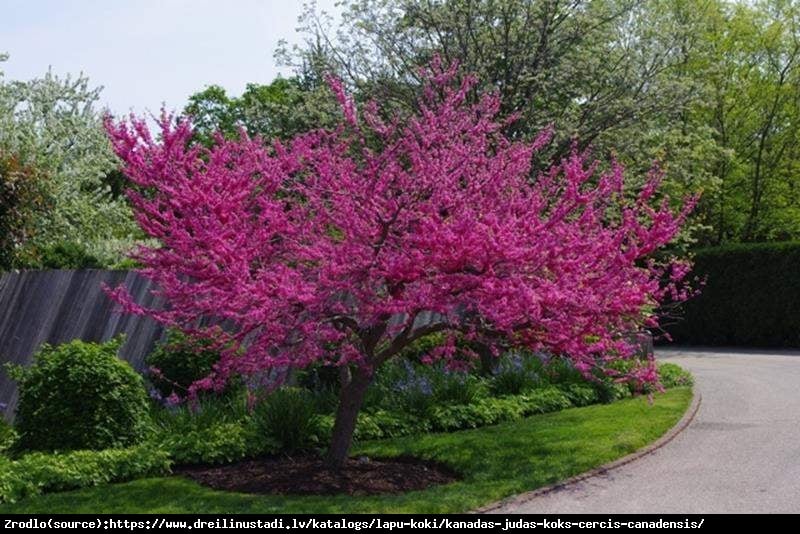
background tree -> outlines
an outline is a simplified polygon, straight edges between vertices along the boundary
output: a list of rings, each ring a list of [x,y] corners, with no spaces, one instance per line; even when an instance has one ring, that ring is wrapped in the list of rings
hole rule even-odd
[[[657,326],[656,308],[665,295],[680,301],[687,294],[675,286],[689,270],[684,262],[661,264],[645,259],[675,236],[693,202],[674,215],[667,199],[650,207],[660,178],[656,172],[635,198],[624,195],[622,169],[614,164],[603,174],[576,151],[531,183],[529,179],[531,159],[552,137],[548,130],[531,142],[512,142],[503,134],[496,94],[482,94],[470,104],[466,98],[477,88],[475,77],[457,78],[455,68],[446,69],[435,59],[425,77],[417,113],[385,122],[374,103],[358,109],[336,79],[330,81],[346,118],[336,129],[315,131],[269,148],[248,138],[218,142],[207,148],[193,143],[190,124],[161,117],[159,141],[149,134],[143,122],[108,124],[109,135],[131,181],[148,193],[130,192],[141,228],[161,246],[142,249],[136,257],[170,303],[165,310],[142,309],[122,287],[111,293],[129,312],[147,314],[164,323],[214,340],[225,347],[212,375],[191,388],[223,388],[230,373],[252,375],[277,368],[302,367],[321,361],[340,368],[341,387],[328,461],[336,469],[345,461],[363,398],[377,368],[422,337],[441,331],[448,340],[430,353],[427,362],[443,359],[458,366],[455,335],[493,347],[506,345],[546,351],[571,360],[582,373],[608,369],[609,363],[633,355],[625,334],[644,325]],[[625,378],[649,383],[657,380],[652,362],[640,362]],[[197,316],[231,324],[228,337],[197,328]]]
[[[96,107],[100,89],[92,89],[84,76],[60,78],[49,72],[41,78],[28,81],[6,81],[0,77],[0,153],[13,155],[22,167],[36,169],[42,179],[40,192],[46,197],[47,210],[37,212],[33,231],[18,252],[18,261],[24,264],[35,264],[46,250],[69,242],[110,265],[118,261],[139,235],[125,199],[113,197],[103,180],[119,165],[103,132],[101,116]]]
[[[8,270],[18,263],[18,255],[32,236],[36,225],[36,217],[45,211],[46,200],[43,190],[42,178],[35,168],[21,164],[18,157],[0,152],[0,270]]]
[[[183,113],[191,118],[197,138],[205,144],[212,144],[215,133],[220,132],[227,138],[238,137],[240,127],[253,136],[258,135],[267,140],[292,138],[296,134],[318,128],[332,125],[336,116],[335,100],[327,88],[317,87],[309,81],[303,81],[300,77],[286,78],[279,77],[269,84],[248,84],[243,94],[238,97],[229,97],[224,88],[214,85],[192,95]]]
[[[715,173],[720,178],[721,190],[713,199],[713,209],[710,221],[715,227],[715,242],[747,241],[796,238],[800,233],[800,198],[797,174],[798,136],[800,129],[800,10],[796,3],[770,0],[751,4],[729,4],[706,35],[712,55],[704,75],[710,87],[710,98],[699,108],[714,131],[718,143],[725,151],[715,162]]]
[[[558,133],[544,164],[569,152],[574,137],[601,154],[613,153],[626,164],[633,178],[645,176],[654,159],[664,161],[664,187],[676,197],[691,191],[703,191],[703,199],[683,237],[686,244],[799,238],[798,217],[796,120],[800,86],[797,82],[797,4],[786,0],[735,1],[725,0],[349,0],[338,27],[311,6],[300,20],[306,42],[292,49],[285,45],[277,55],[286,63],[313,72],[335,71],[364,100],[374,98],[404,109],[413,105],[420,88],[417,66],[438,53],[479,74],[485,86],[502,91],[504,113],[518,113],[521,119],[507,130],[512,137],[532,138],[544,125],[554,124]]]

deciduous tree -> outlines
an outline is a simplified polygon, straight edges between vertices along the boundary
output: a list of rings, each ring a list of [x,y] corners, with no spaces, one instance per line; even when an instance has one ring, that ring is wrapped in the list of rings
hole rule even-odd
[[[610,363],[633,354],[626,333],[659,323],[654,311],[665,297],[681,301],[687,291],[678,286],[689,268],[685,262],[656,263],[650,255],[673,238],[694,202],[691,198],[677,214],[665,199],[654,204],[660,175],[656,172],[636,196],[623,193],[623,169],[614,163],[603,173],[577,149],[531,182],[531,159],[552,137],[547,129],[529,143],[506,138],[498,94],[486,93],[474,101],[466,99],[477,80],[435,60],[421,75],[425,87],[415,113],[383,120],[375,103],[358,108],[335,78],[329,81],[342,106],[344,121],[333,130],[318,130],[266,148],[259,138],[221,139],[208,148],[193,143],[190,122],[162,117],[158,136],[153,136],[144,121],[108,122],[108,131],[128,178],[139,187],[129,193],[140,226],[161,246],[140,249],[136,256],[169,304],[163,309],[143,309],[122,286],[111,293],[129,312],[150,315],[160,322],[202,335],[211,335],[196,325],[199,316],[227,324],[223,356],[211,375],[191,387],[222,388],[231,373],[250,375],[322,361],[340,367],[341,390],[328,457],[331,467],[340,467],[347,455],[361,402],[376,370],[414,341],[432,333],[445,333],[448,341],[431,352],[426,361],[464,365],[454,346],[456,335],[491,347],[516,346],[568,358],[585,374],[608,369]],[[641,362],[625,378],[647,382],[658,380],[652,362]]]

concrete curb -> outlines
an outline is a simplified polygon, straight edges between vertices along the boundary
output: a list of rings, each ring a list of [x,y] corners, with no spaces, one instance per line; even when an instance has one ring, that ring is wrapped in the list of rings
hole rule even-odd
[[[571,485],[606,473],[653,453],[670,442],[692,422],[700,407],[702,396],[694,386],[691,403],[681,419],[668,431],[653,443],[619,459],[603,465],[560,482],[531,491],[510,497],[474,510],[472,513],[491,513],[511,506],[520,505],[550,492],[563,489]]]

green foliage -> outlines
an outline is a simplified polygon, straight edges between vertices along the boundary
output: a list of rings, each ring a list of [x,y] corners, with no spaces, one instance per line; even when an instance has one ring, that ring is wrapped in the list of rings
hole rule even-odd
[[[354,453],[372,458],[411,456],[445,463],[464,478],[454,484],[436,485],[422,491],[374,496],[334,495],[321,498],[313,496],[255,495],[217,491],[179,477],[154,478],[67,493],[47,495],[2,507],[2,513],[226,513],[274,514],[279,513],[463,513],[502,499],[565,479],[612,461],[657,439],[681,418],[693,397],[686,387],[656,395],[652,403],[644,398],[536,416],[520,421],[455,433],[432,433],[388,440],[364,442],[357,446]]]
[[[250,136],[258,135],[269,141],[275,138],[287,139],[297,134],[321,127],[332,126],[339,115],[333,97],[324,85],[304,83],[300,78],[278,78],[268,85],[249,83],[241,97],[229,97],[224,88],[214,84],[191,96],[183,114],[192,117],[197,139],[204,144],[210,144],[218,131],[227,139],[239,136],[239,128],[244,128]]]
[[[149,424],[147,396],[142,378],[125,362],[116,356],[124,339],[118,338],[101,344],[84,342],[77,340],[57,346],[44,345],[34,357],[34,364],[27,368],[9,366],[10,375],[18,382],[19,397],[15,420],[20,436],[18,444],[21,449],[47,451],[85,449],[101,449],[126,446],[139,442],[145,437]]]
[[[684,304],[678,314],[683,319],[666,329],[678,344],[751,346],[760,347],[800,347],[800,269],[800,241],[769,244],[743,244],[704,249],[696,252],[694,273],[707,281],[700,294]]]
[[[297,388],[281,388],[268,395],[256,405],[253,416],[256,429],[259,435],[268,437],[275,440],[283,450],[292,451],[306,448],[312,445],[318,436],[318,416],[313,396],[308,391]]]
[[[153,421],[155,429],[154,440],[160,448],[166,451],[175,465],[208,464],[227,463],[269,452],[276,452],[279,448],[277,443],[268,436],[258,432],[252,422],[244,394],[219,397],[203,397],[196,401],[166,408],[159,405],[153,406]]]
[[[100,260],[88,252],[84,246],[73,242],[67,242],[46,246],[40,250],[40,255],[37,260],[28,262],[26,268],[49,269],[94,269],[103,268],[104,266]]]
[[[124,481],[150,476],[164,475],[169,473],[171,464],[168,454],[163,450],[146,445],[122,449],[110,449],[99,451],[88,451],[84,450],[58,454],[33,453],[27,454],[14,461],[0,456],[0,502],[14,502],[20,499],[46,492],[59,491]]]
[[[96,108],[101,91],[92,87],[84,76],[61,78],[48,71],[44,76],[27,81],[6,81],[0,77],[0,153],[13,154],[21,164],[36,169],[38,175],[37,194],[42,196],[45,209],[38,209],[28,236],[16,249],[20,256],[13,266],[24,268],[41,264],[43,252],[61,243],[74,243],[105,265],[119,261],[141,234],[124,199],[114,196],[103,179],[118,166],[103,128],[101,112]]]
[[[0,456],[5,454],[14,447],[18,438],[18,435],[14,428],[3,419],[0,417]]]
[[[535,355],[505,354],[500,359],[495,368],[493,376],[490,381],[489,386],[492,392],[497,395],[516,395],[535,388],[543,382],[544,366],[541,359]]]
[[[666,389],[688,386],[692,386],[694,382],[693,377],[690,373],[676,364],[668,363],[660,363],[658,366],[658,372],[661,385]]]
[[[181,396],[185,396],[190,385],[196,381],[209,375],[215,363],[220,360],[220,352],[211,348],[212,342],[207,339],[196,339],[176,329],[168,329],[164,342],[159,342],[146,359],[148,367],[157,369],[157,373],[150,373],[148,378],[163,397],[167,397],[173,393]]]
[[[358,441],[392,438],[407,435],[424,433],[430,430],[430,425],[428,421],[403,412],[394,412],[383,410],[379,410],[372,413],[360,413],[358,419],[354,438]]]
[[[572,405],[577,407],[586,406],[600,402],[602,402],[603,398],[599,392],[597,387],[589,384],[580,384],[575,383],[564,385],[560,388],[569,400]]]
[[[483,398],[469,405],[437,406],[431,413],[431,427],[438,431],[452,431],[467,428],[476,428],[505,421],[516,420],[532,414],[556,411],[570,407],[571,403],[567,395],[558,388],[550,386],[521,395],[497,398]]]
[[[432,396],[435,403],[440,404],[468,404],[481,397],[486,395],[484,382],[479,378],[473,374],[464,372],[456,372],[443,369],[431,373],[432,391]]]
[[[362,441],[393,438],[402,436],[425,433],[431,430],[430,423],[427,419],[421,419],[411,414],[399,411],[376,410],[371,412],[359,412],[354,437],[354,441]],[[324,415],[319,418],[317,429],[320,441],[327,441],[330,437],[334,423],[334,418],[330,415]]]
[[[6,154],[0,145],[0,270],[8,270],[17,263],[20,250],[32,236],[35,230],[36,217],[44,210],[47,203],[43,188],[42,175],[32,166],[23,164],[17,156]]]
[[[168,453],[171,460],[177,465],[208,464],[223,464],[263,454],[278,452],[280,448],[279,444],[269,437],[257,432],[253,425],[242,422],[217,422],[210,425],[200,427],[181,433],[164,433],[159,445]]]

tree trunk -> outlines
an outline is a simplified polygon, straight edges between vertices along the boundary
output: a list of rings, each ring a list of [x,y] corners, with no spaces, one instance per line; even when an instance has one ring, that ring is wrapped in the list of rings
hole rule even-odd
[[[490,346],[484,343],[475,343],[473,348],[480,358],[480,371],[482,376],[488,376],[492,374],[496,368],[499,360],[492,352]]]
[[[343,466],[349,451],[359,412],[361,407],[368,387],[374,378],[370,372],[359,369],[355,369],[347,382],[342,384],[331,441],[330,447],[327,453],[326,462],[331,469],[338,470]]]

